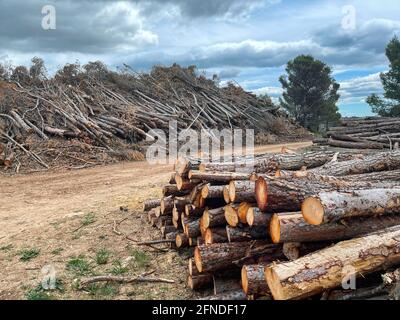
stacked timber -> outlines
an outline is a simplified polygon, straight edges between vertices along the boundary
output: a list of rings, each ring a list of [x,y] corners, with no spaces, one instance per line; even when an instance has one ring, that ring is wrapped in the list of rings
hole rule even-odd
[[[394,299],[400,278],[398,270],[386,272],[388,268],[400,268],[400,151],[377,152],[364,155],[353,152],[336,153],[319,151],[315,152],[293,153],[283,149],[281,153],[260,155],[251,160],[253,167],[249,170],[248,159],[236,159],[231,163],[203,163],[198,159],[178,159],[170,182],[163,189],[163,199],[149,199],[143,204],[150,223],[160,229],[165,242],[175,249],[190,248],[193,254],[188,262],[187,286],[195,291],[213,288],[215,294],[205,299],[302,299],[306,298],[329,299],[354,299],[381,296]],[[353,291],[341,289],[345,277],[363,278]],[[375,275],[386,271],[382,278]]]
[[[360,118],[354,117],[352,118],[343,118],[341,121],[341,125],[336,127],[331,127],[327,133],[327,139],[318,138],[315,142],[326,144],[335,147],[361,149],[397,149],[400,141],[400,118],[374,117],[370,117]]]

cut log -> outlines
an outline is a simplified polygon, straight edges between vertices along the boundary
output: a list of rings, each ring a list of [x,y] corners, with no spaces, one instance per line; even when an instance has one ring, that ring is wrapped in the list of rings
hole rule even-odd
[[[163,215],[165,214],[171,213],[174,207],[174,197],[170,196],[169,197],[165,197],[161,199],[160,207],[162,216]]]
[[[318,225],[329,222],[336,221],[346,218],[364,216],[371,216],[383,214],[396,213],[400,211],[400,187],[399,188],[383,189],[350,190],[346,192],[340,192],[336,191],[328,192],[322,192],[315,196],[310,197],[305,200],[302,205],[301,211],[304,218],[307,222],[313,225]]]
[[[263,227],[267,229],[268,230],[271,218],[271,214],[261,212],[261,210],[257,207],[249,207],[247,211],[246,216],[246,220],[247,224],[251,227]]]
[[[195,290],[197,290],[212,287],[213,285],[213,275],[208,273],[204,273],[206,274],[199,274],[194,276],[190,275],[188,275],[187,280],[187,285],[190,289]]]
[[[334,222],[318,225],[312,225],[305,221],[300,211],[296,213],[284,213],[274,214],[270,223],[270,234],[271,238],[274,243],[296,242],[311,242],[335,240],[345,240],[360,236],[396,225],[400,225],[400,215],[392,215],[363,218],[353,218],[342,221]]]
[[[143,210],[146,211],[148,211],[152,209],[161,205],[161,199],[149,199],[144,202],[144,206]]]
[[[391,151],[389,152],[383,152],[375,154],[368,155],[361,159],[356,159],[347,161],[339,162],[329,163],[320,168],[312,169],[310,171],[320,175],[335,176],[343,176],[348,175],[390,170],[400,169],[400,151]]]
[[[279,245],[273,245],[265,241],[252,241],[250,242],[246,242],[218,243],[210,245],[202,245],[195,248],[194,259],[196,266],[199,272],[213,272],[231,268],[235,265],[235,261],[245,258],[254,258],[262,256],[268,257],[271,262],[282,257],[282,247]]]
[[[239,217],[239,222],[243,224],[247,224],[247,214],[248,210],[256,205],[255,203],[241,202],[243,203],[240,203],[237,209],[238,219]]]
[[[267,228],[263,227],[259,228],[237,227],[226,226],[226,232],[228,239],[229,242],[239,242],[248,241],[256,239],[267,239],[268,235]]]
[[[180,175],[176,174],[175,179],[177,188],[179,191],[183,191],[192,190],[198,183],[198,181],[183,179]]]
[[[225,208],[223,207],[218,207],[220,208],[210,209],[206,209],[204,212],[202,219],[202,224],[205,229],[212,227],[216,227],[223,226],[226,224],[225,215]]]
[[[248,202],[252,202],[254,203],[256,201],[255,196],[255,181],[231,181],[229,184],[229,198],[230,202],[235,203]]]
[[[155,220],[154,220],[156,217],[155,213],[155,209],[154,208],[150,210],[149,210],[147,214],[147,218],[148,222],[152,225],[150,226],[154,226],[154,224],[153,224]]]
[[[224,183],[222,182],[228,183],[233,180],[255,180],[257,176],[253,173],[228,172],[222,171],[223,172],[215,171],[190,171],[189,174],[189,179],[194,179],[203,181]]]
[[[275,300],[283,300],[304,298],[321,292],[327,289],[334,288],[341,284],[345,276],[352,274],[358,276],[367,274],[374,271],[400,263],[400,226],[396,226],[363,237],[341,242],[335,245],[307,255],[291,262],[273,264],[266,268],[265,275],[268,285]]]
[[[176,246],[176,237],[178,233],[179,232],[176,231],[168,233],[165,235],[165,240],[171,240],[170,245],[169,243],[170,248],[174,248],[175,250]]]
[[[228,242],[228,240],[226,228],[208,228],[205,232],[204,238],[204,242],[207,246],[208,245],[215,243],[223,243]]]
[[[7,168],[11,167],[14,161],[15,157],[15,153],[11,151],[12,152],[8,152],[3,161],[3,165]]]
[[[166,225],[160,228],[160,229],[162,237],[165,238],[167,234],[172,232],[176,232],[176,230],[174,226],[172,225]]]
[[[385,144],[377,142],[368,142],[370,141],[360,142],[340,141],[341,140],[328,139],[328,144],[331,146],[343,148],[362,149],[380,149],[389,148],[390,146],[389,144]]]
[[[242,288],[246,295],[269,295],[271,294],[265,279],[265,271],[266,264],[256,264],[254,265],[243,265],[241,272],[241,278]]]
[[[226,204],[229,204],[230,202],[229,190],[229,186],[227,185],[226,185],[223,190],[223,198]]]
[[[191,217],[201,217],[203,214],[205,210],[205,208],[197,208],[191,204],[187,204],[185,207],[185,215]]]
[[[167,184],[169,185],[165,185],[162,190],[163,197],[174,196],[184,196],[188,194],[189,192],[189,190],[182,191],[178,190],[178,188],[176,184]]]
[[[196,159],[188,159],[178,158],[178,159],[175,164],[175,170],[177,175],[182,177],[188,174],[190,170],[199,170],[200,160]]]
[[[193,238],[197,238],[200,234],[201,236],[200,227],[200,218],[194,218],[196,219],[191,219],[185,220],[183,224],[184,226],[184,232],[188,237]]]
[[[176,233],[175,241],[176,247],[179,248],[188,247],[189,245],[189,238],[186,234],[182,233],[178,233],[177,235]]]
[[[236,227],[239,223],[239,219],[237,209],[238,206],[236,205],[226,205],[224,209],[224,216],[227,223],[232,227]]]
[[[204,199],[217,198],[223,198],[223,190],[226,186],[225,185],[217,186],[212,186],[209,184],[208,184],[204,186],[201,191],[201,195]]]
[[[383,183],[379,182],[361,181],[352,181],[317,175],[311,174],[305,177],[297,178],[284,179],[272,177],[259,177],[256,182],[255,192],[257,204],[261,211],[271,213],[295,211],[301,211],[301,205],[306,198],[313,196],[321,192],[327,192],[335,190],[344,191],[356,189],[386,188],[391,188],[397,185],[397,182],[387,182]]]

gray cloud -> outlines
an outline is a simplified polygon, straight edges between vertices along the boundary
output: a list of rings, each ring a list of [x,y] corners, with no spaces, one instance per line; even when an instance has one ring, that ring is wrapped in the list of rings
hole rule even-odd
[[[52,4],[38,0],[16,1],[8,0],[2,0],[0,15],[0,47],[22,52],[30,51],[47,52],[71,52],[98,53],[133,50],[157,43],[158,37],[150,31],[145,29],[138,10],[133,4],[126,2],[98,1],[76,1],[64,0],[55,2],[56,16],[56,30],[44,30],[41,25],[43,16],[41,12],[43,5]]]

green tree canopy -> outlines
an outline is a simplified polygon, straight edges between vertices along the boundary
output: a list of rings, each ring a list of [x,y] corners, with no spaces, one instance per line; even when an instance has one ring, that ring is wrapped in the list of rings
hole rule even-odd
[[[383,98],[374,93],[367,98],[367,103],[372,107],[372,111],[382,116],[389,116],[396,117],[400,116],[400,41],[396,35],[389,43],[386,48],[386,55],[390,63],[389,66],[389,71],[385,73],[381,73],[380,76],[384,91],[384,95]]]
[[[280,101],[282,106],[302,125],[313,131],[317,131],[321,123],[336,122],[341,118],[336,104],[339,98],[338,90],[340,86],[333,78],[331,68],[321,61],[315,59],[311,56],[307,55],[301,55],[288,62],[286,69],[287,75],[279,77],[284,91],[283,97]]]

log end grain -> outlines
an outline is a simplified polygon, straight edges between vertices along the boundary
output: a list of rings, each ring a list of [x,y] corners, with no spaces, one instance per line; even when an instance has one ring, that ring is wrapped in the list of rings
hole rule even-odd
[[[250,208],[252,208],[253,205],[250,203],[246,202],[242,202],[238,207],[237,212],[238,217],[241,223],[246,224],[247,224],[247,213]]]
[[[228,206],[225,206],[225,213],[224,211],[225,218],[230,227],[235,227],[238,225],[239,221],[238,212],[237,214],[237,209],[230,205],[226,205]]]
[[[313,197],[309,197],[302,203],[301,210],[303,216],[306,221],[310,224],[314,225],[318,225],[322,224],[324,217],[324,209],[318,198]]]
[[[203,272],[202,258],[201,255],[200,251],[198,247],[196,247],[194,251],[194,261],[197,269],[199,273]]]
[[[209,185],[205,185],[202,189],[201,192],[201,196],[203,199],[207,199],[209,194]]]
[[[259,177],[256,181],[255,186],[255,196],[257,203],[258,206],[261,211],[265,212],[267,208],[268,192],[268,186],[266,181],[263,177]]]
[[[274,299],[277,300],[285,300],[285,297],[283,293],[283,288],[280,281],[279,277],[277,275],[274,270],[272,264],[272,266],[266,267],[265,270],[265,277],[266,281]]]
[[[270,235],[273,243],[279,243],[280,241],[280,223],[278,214],[274,214],[271,219],[270,224]]]
[[[230,181],[229,186],[228,184],[228,189],[229,201],[233,203],[234,201],[235,203],[236,195],[236,190],[235,181]]]
[[[230,202],[229,188],[228,184],[223,190],[223,196],[224,200],[228,205]]]

